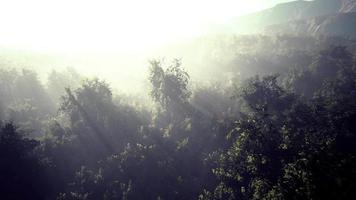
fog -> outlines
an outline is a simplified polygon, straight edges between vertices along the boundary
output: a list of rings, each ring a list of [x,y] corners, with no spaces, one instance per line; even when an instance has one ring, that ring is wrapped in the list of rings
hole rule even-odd
[[[356,0],[316,0],[312,1],[256,0],[245,1],[235,0],[207,1],[169,0],[134,1],[65,0],[59,1],[39,0],[25,1],[0,1],[0,199],[9,200],[35,199],[42,200],[223,200],[356,199],[356,30]]]
[[[251,1],[247,2],[227,0],[219,1],[190,1],[186,0],[180,1],[171,0],[167,1],[160,0],[146,1],[135,0],[131,1],[102,1],[96,0],[86,1],[82,0],[72,1],[48,1],[42,0],[26,1],[17,0],[1,2],[1,44],[43,51],[53,50],[65,52],[105,52],[115,50],[122,50],[138,52],[170,42],[183,37],[189,37],[201,33],[210,23],[220,23],[230,18],[260,10],[276,3],[278,1]]]
[[[119,90],[128,92],[139,91],[145,84],[142,79],[147,75],[148,61],[153,58],[165,59],[182,58],[188,70],[199,71],[198,66],[191,66],[191,64],[204,65],[204,63],[193,62],[200,50],[199,47],[190,45],[188,50],[181,44],[190,42],[199,37],[211,34],[229,19],[266,8],[278,3],[278,1],[263,1],[257,0],[245,2],[228,0],[220,1],[165,1],[161,0],[145,1],[100,1],[96,0],[88,1],[81,0],[75,1],[46,1],[42,0],[26,1],[15,0],[0,2],[0,20],[1,24],[0,39],[1,54],[4,59],[19,66],[36,70],[44,80],[46,75],[53,69],[63,69],[71,67],[90,77],[97,76],[105,79],[115,85]],[[181,53],[177,55],[172,54],[178,51],[187,51],[191,53]]]

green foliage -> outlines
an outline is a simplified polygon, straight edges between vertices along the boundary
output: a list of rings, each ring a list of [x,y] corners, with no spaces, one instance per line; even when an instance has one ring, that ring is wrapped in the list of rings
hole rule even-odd
[[[161,65],[163,64],[160,61],[154,60],[150,62],[151,66],[149,79],[152,85],[151,95],[153,99],[157,102],[164,108],[168,109],[173,106],[179,104],[183,104],[187,102],[191,94],[191,93],[188,89],[189,77],[188,73],[181,68],[181,61],[177,59],[173,61],[173,64],[168,67],[164,70]]]
[[[354,81],[356,77],[351,62],[346,62],[336,71],[332,80],[319,87],[319,91],[314,99],[306,101],[294,94],[280,87],[275,76],[266,77],[261,79],[257,78],[250,80],[239,92],[247,107],[246,112],[236,123],[236,127],[229,133],[229,139],[233,141],[232,146],[226,151],[219,155],[214,173],[222,183],[212,192],[205,192],[201,195],[202,199],[330,199],[353,197],[354,193],[349,181],[354,182],[356,175],[355,171],[350,169],[356,164],[354,154],[355,148],[350,146],[354,143],[355,131],[354,126],[349,123],[355,120],[354,109],[355,103],[350,101],[354,96]],[[344,169],[348,171],[346,178]]]
[[[33,71],[0,70],[0,119],[13,118],[19,129],[11,123],[0,124],[0,176],[2,180],[0,199],[56,199],[60,200],[133,199],[212,199],[355,199],[356,181],[356,63],[349,49],[339,45],[350,40],[328,41],[337,44],[318,51],[325,41],[319,39],[282,36],[242,36],[217,44],[223,49],[214,51],[221,60],[214,63],[227,64],[218,69],[217,78],[223,77],[221,81],[208,85],[198,84],[191,88],[189,75],[182,69],[180,60],[175,60],[166,69],[162,61],[150,61],[151,104],[139,103],[138,98],[115,94],[107,83],[99,79],[88,79],[79,84],[80,76],[74,72],[51,72],[46,89]],[[38,137],[30,138],[21,133],[31,133],[31,128],[38,130]],[[51,109],[59,105],[57,114]],[[224,61],[225,52],[231,61]],[[155,104],[160,105],[156,107],[144,106]],[[268,75],[276,72],[281,75]],[[257,74],[261,76],[246,77]],[[230,71],[225,69],[234,66]]]

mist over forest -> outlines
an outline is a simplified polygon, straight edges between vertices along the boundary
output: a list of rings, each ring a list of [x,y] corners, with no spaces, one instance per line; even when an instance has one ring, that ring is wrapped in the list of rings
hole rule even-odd
[[[89,3],[77,2],[68,7],[68,16],[60,16],[54,8],[65,9],[69,2],[52,4],[35,0],[27,5],[29,9],[18,8],[24,15],[11,15],[0,34],[0,179],[0,199],[9,200],[147,200],[225,200],[356,199],[356,26],[356,0],[262,1],[233,2],[225,0],[220,3],[207,2],[205,9],[201,0],[194,3],[171,1],[172,5],[156,0],[151,4],[135,1],[150,10],[163,12],[159,14],[139,8],[135,4],[120,2]],[[26,20],[31,21],[33,29],[46,25],[44,29],[23,31]],[[5,14],[17,6],[9,2],[2,8]],[[41,13],[37,3],[46,7],[47,20]],[[143,14],[132,16],[131,10]],[[178,10],[166,11],[174,5]],[[117,28],[110,28],[117,19]],[[236,11],[231,6],[241,6]]]

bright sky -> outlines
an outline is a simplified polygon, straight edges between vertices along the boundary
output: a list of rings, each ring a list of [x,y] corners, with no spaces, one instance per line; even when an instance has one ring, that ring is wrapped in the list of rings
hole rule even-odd
[[[21,48],[44,51],[52,50],[57,51],[98,51],[147,49],[176,39],[197,35],[207,24],[222,22],[230,18],[259,10],[273,5],[284,0],[57,0],[0,0],[0,46],[16,47]]]

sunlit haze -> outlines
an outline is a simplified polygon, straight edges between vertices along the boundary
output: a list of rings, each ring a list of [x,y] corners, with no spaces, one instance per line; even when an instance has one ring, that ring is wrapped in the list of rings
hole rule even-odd
[[[0,200],[194,200],[238,200],[243,199],[264,200],[315,199],[356,199],[356,0],[0,0]]]
[[[172,43],[179,44],[185,40],[204,34],[223,23],[235,17],[250,13],[273,6],[287,0],[252,0],[248,1],[236,0],[155,0],[62,0],[58,1],[46,0],[34,0],[30,1],[13,0],[0,2],[0,48],[15,50],[14,57],[10,62],[16,62],[18,66],[34,69],[39,72],[40,77],[44,80],[52,69],[61,70],[69,66],[90,77],[97,77],[105,79],[117,88],[129,92],[138,91],[146,84],[142,82],[147,75],[147,60],[157,57],[167,57],[167,51],[161,52],[157,55],[151,53],[158,49]],[[187,57],[183,57],[185,68],[191,67]],[[25,57],[17,51],[25,52]],[[182,57],[178,53],[171,56]],[[5,56],[7,60],[12,58]],[[194,70],[200,70],[195,66]]]
[[[63,51],[67,52],[88,51],[102,52],[103,51],[122,50],[139,51],[182,38],[193,36],[200,33],[209,25],[219,23],[232,17],[241,15],[262,9],[276,3],[276,1],[260,0],[251,0],[247,1],[239,0],[193,0],[149,0],[115,0],[63,0],[59,1],[43,0],[24,1],[18,0],[0,2],[0,20],[1,24],[0,39],[0,45],[43,51]]]

